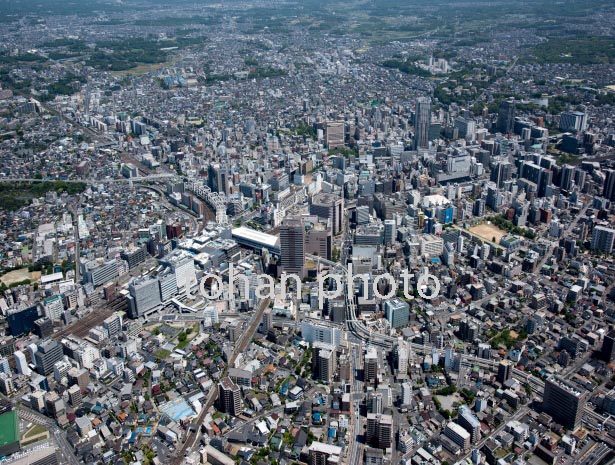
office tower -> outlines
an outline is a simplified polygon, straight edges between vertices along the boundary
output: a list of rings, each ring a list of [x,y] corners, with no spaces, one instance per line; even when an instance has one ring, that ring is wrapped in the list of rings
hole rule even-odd
[[[485,212],[485,200],[481,198],[474,200],[472,211],[472,214],[477,217],[480,217],[484,216]]]
[[[103,327],[106,331],[110,338],[118,334],[122,329],[122,317],[119,312],[115,312],[115,313],[103,321]]]
[[[344,147],[345,143],[345,125],[343,121],[328,121],[326,125],[326,145],[329,150],[336,149],[334,148]]]
[[[505,134],[510,134],[513,132],[514,124],[515,110],[515,106],[514,102],[510,101],[505,101],[500,104],[498,113],[497,126],[497,130]]]
[[[611,201],[615,200],[615,170],[608,169],[604,170],[605,174],[605,181],[603,187],[603,197]]]
[[[54,340],[46,340],[37,346],[37,351],[34,356],[37,372],[45,377],[52,372],[54,364],[63,358],[63,350],[61,344]]]
[[[303,320],[301,323],[301,336],[306,342],[314,344],[314,343],[318,342],[330,344],[336,347],[340,345],[342,338],[342,330],[335,326],[317,322],[316,320],[307,321]]]
[[[479,337],[479,331],[478,326],[474,323],[466,319],[465,319],[460,322],[459,329],[459,336],[461,340],[468,342],[472,342]]]
[[[502,384],[509,380],[512,376],[512,368],[513,370],[512,362],[508,360],[502,360],[498,365],[497,381]]]
[[[213,192],[220,193],[229,194],[229,182],[228,167],[223,167],[219,164],[213,164],[208,166],[208,174],[207,185]]]
[[[429,132],[431,121],[431,100],[427,97],[419,97],[416,101],[416,105],[414,119],[414,127],[415,147],[416,149],[429,147]]]
[[[171,271],[175,274],[177,287],[178,291],[185,292],[186,288],[191,288],[197,285],[196,271],[193,257],[187,252],[183,250],[176,249],[159,261],[163,265],[169,267]]]
[[[588,396],[588,392],[559,377],[549,377],[545,383],[543,399],[543,409],[555,419],[559,423],[568,429],[575,430],[581,423],[583,412]]]
[[[396,239],[396,221],[392,219],[384,220],[384,244],[393,244]]]
[[[372,413],[368,413],[367,418],[366,441],[368,444],[381,449],[387,449],[391,447],[392,441],[392,416],[390,415]]]
[[[95,259],[82,264],[82,275],[85,283],[91,283],[95,288],[114,280],[118,275],[118,261],[114,259],[103,261]]]
[[[341,462],[342,449],[341,447],[325,443],[314,441],[309,447],[309,465],[329,465],[336,464]]]
[[[331,229],[328,225],[328,221],[319,220],[317,216],[313,216],[314,221],[303,219],[305,239],[305,253],[308,254],[316,255],[330,261],[332,253],[332,233]]]
[[[407,325],[409,321],[409,304],[405,301],[399,298],[395,298],[385,301],[384,306],[386,318],[390,324],[392,328],[399,328]]]
[[[233,382],[229,377],[224,377],[219,384],[219,405],[222,412],[237,416],[241,414],[243,410],[242,405],[241,394],[240,387]]]
[[[457,423],[468,432],[471,436],[471,443],[474,444],[480,440],[480,423],[478,419],[474,416],[470,408],[466,405],[461,405],[458,410],[458,414]]]
[[[572,190],[573,182],[574,184],[575,167],[571,165],[564,165],[562,168],[560,178],[560,185],[561,189],[568,191]]]
[[[573,131],[582,132],[586,130],[587,124],[587,116],[585,113],[576,111],[566,111],[561,113],[560,117],[560,121],[559,128],[563,131]]]
[[[78,385],[82,393],[87,392],[89,383],[90,382],[88,369],[83,368],[79,369],[79,368],[74,367],[69,369],[67,373],[68,380],[70,384],[74,384]]]
[[[263,313],[261,330],[263,334],[267,334],[270,329],[272,328],[273,324],[273,319],[272,312],[271,308],[267,308]]]
[[[66,413],[66,406],[63,399],[54,391],[50,392],[47,392],[44,397],[45,401],[45,406],[48,416],[50,416],[57,419],[57,418]]]
[[[377,379],[378,371],[378,354],[374,347],[370,347],[367,351],[364,358],[364,378],[365,382],[372,383]]]
[[[128,313],[131,318],[137,318],[161,304],[159,285],[158,279],[147,276],[134,279],[129,286],[129,295],[127,296],[128,304]]]
[[[289,274],[297,274],[302,280],[305,276],[305,239],[303,222],[297,218],[285,218],[280,228],[280,260],[283,271]]]
[[[602,226],[595,226],[593,232],[592,236],[591,249],[600,251],[606,254],[612,254],[615,237],[615,230]]]
[[[324,219],[330,220],[333,235],[337,235],[344,231],[344,199],[334,194],[321,192],[321,193],[314,195],[310,207],[310,213]]]
[[[444,435],[463,450],[469,449],[471,442],[471,435],[462,427],[458,424],[454,422],[449,422],[445,428]]]
[[[490,180],[496,184],[499,189],[504,185],[504,183],[512,178],[513,166],[510,162],[506,162],[500,161],[495,164],[491,172],[490,176]]]
[[[615,361],[615,330],[612,329],[605,335],[602,346],[601,351],[601,358],[608,363]]]
[[[18,350],[14,352],[14,354],[17,373],[27,376],[31,375],[31,370],[28,365],[25,354],[21,351]]]
[[[53,328],[53,323],[51,319],[46,317],[37,319],[34,323],[34,333],[40,337],[41,339],[45,339],[49,337],[53,334],[54,329]]]

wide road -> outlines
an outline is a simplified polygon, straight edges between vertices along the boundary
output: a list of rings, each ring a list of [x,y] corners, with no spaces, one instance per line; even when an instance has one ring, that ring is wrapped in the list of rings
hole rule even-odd
[[[207,399],[196,421],[199,428],[195,431],[190,431],[182,447],[173,461],[171,465],[180,465],[183,461],[186,454],[192,452],[200,439],[201,436],[200,425],[202,425],[207,414],[217,398],[218,393],[217,386],[212,386]],[[227,374],[229,367],[233,366],[238,356],[246,350],[261,322],[264,311],[269,307],[270,299],[268,298],[262,301],[253,316],[249,327],[235,346],[232,354],[220,378],[224,378]]]

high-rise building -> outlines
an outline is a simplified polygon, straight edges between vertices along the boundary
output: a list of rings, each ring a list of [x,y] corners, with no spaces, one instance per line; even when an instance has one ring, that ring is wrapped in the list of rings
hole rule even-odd
[[[574,181],[575,171],[575,167],[571,165],[564,165],[561,170],[560,179],[560,187],[564,190],[568,191],[572,190],[572,188]]]
[[[342,454],[342,448],[338,446],[330,444],[314,441],[309,447],[309,465],[331,465],[336,463],[340,463],[341,459],[340,458]]]
[[[471,434],[458,424],[454,422],[449,422],[445,428],[444,435],[463,450],[469,449],[471,442]]]
[[[384,244],[393,244],[396,240],[397,233],[396,230],[396,221],[393,219],[388,219],[384,221]]]
[[[604,226],[595,226],[593,231],[592,238],[591,246],[592,250],[597,250],[602,252],[608,254],[612,253],[615,239],[615,230]]]
[[[62,345],[55,340],[51,339],[43,342],[37,346],[37,351],[34,355],[35,362],[38,373],[44,376],[49,375],[53,370],[54,364],[63,358],[63,352]]]
[[[148,276],[134,279],[129,286],[129,295],[127,296],[128,304],[128,313],[131,318],[137,318],[150,310],[161,304],[159,284],[158,279]]]
[[[345,143],[345,123],[342,121],[328,121],[326,125],[326,145],[329,150],[336,149],[334,148],[344,147]]]
[[[603,187],[603,197],[611,201],[615,200],[615,170],[608,169],[604,170],[605,174],[605,181]]]
[[[503,384],[507,381],[512,377],[512,370],[513,368],[511,360],[502,360],[498,365],[497,381]]]
[[[559,126],[562,131],[572,131],[582,132],[586,130],[587,126],[587,114],[582,112],[574,111],[566,111],[561,113],[560,118],[560,122]]]
[[[480,440],[480,424],[479,420],[475,417],[470,408],[466,405],[461,405],[458,410],[458,414],[457,423],[468,432],[471,436],[471,443],[474,444]]]
[[[228,413],[234,416],[240,415],[243,411],[240,387],[232,381],[229,377],[224,377],[219,384],[219,402],[220,410],[225,413]]]
[[[364,378],[365,382],[370,383],[376,381],[378,374],[378,354],[375,348],[371,347],[365,354],[364,363]]]
[[[392,425],[393,421],[391,415],[368,413],[367,418],[366,441],[373,446],[382,449],[387,449],[391,447],[392,441]]]
[[[414,127],[415,147],[416,149],[429,147],[429,133],[431,121],[431,100],[427,97],[419,97],[416,101],[416,105],[414,119]]]
[[[565,427],[572,430],[576,429],[581,423],[584,408],[588,398],[588,392],[559,377],[551,377],[546,380],[543,398],[543,409],[555,419],[559,423]]]
[[[498,188],[503,188],[504,182],[510,180],[512,177],[513,169],[513,165],[509,162],[505,161],[501,161],[496,163],[493,168],[490,175],[490,180],[496,184]]]
[[[314,343],[319,342],[330,344],[336,347],[340,345],[342,336],[342,330],[336,326],[320,323],[315,320],[309,321],[304,320],[301,324],[301,336],[306,342],[314,344]]]
[[[18,350],[13,353],[15,359],[16,369],[18,373],[26,376],[30,376],[32,370],[29,368],[25,354],[21,351]]]
[[[322,383],[329,384],[333,381],[333,377],[335,373],[336,361],[336,357],[335,350],[330,350],[322,349],[318,351],[318,376],[316,379]]]
[[[612,329],[605,335],[602,346],[601,351],[601,358],[608,363],[615,361],[615,330]]]
[[[115,312],[115,313],[103,321],[103,327],[107,332],[110,338],[116,335],[122,330],[122,317],[119,312]]]
[[[267,308],[263,313],[261,331],[262,329],[262,333],[266,335],[273,325],[273,319],[272,312],[271,308]]]
[[[515,106],[514,102],[510,101],[503,101],[499,107],[497,125],[497,130],[505,134],[512,134],[514,126],[515,110]]]
[[[45,339],[49,337],[53,334],[54,329],[53,328],[53,321],[47,317],[37,319],[34,323],[34,333],[40,337],[41,339]]]
[[[412,384],[407,382],[408,383],[402,383],[401,388],[402,388],[401,399],[401,404],[404,405],[410,405],[412,400]]]
[[[407,325],[409,321],[409,304],[405,301],[397,297],[392,299],[385,301],[384,306],[386,318],[392,328],[399,328]]]
[[[310,213],[319,217],[330,220],[333,235],[337,235],[344,231],[344,201],[342,197],[334,194],[322,192],[313,196],[310,207]]]
[[[211,164],[208,169],[208,175],[207,184],[210,189],[214,192],[227,194],[229,191],[229,177],[228,172],[226,167],[222,167],[220,164]]]
[[[303,222],[297,218],[287,218],[283,220],[280,229],[280,259],[283,271],[289,274],[297,274],[302,280],[305,276],[305,232]]]

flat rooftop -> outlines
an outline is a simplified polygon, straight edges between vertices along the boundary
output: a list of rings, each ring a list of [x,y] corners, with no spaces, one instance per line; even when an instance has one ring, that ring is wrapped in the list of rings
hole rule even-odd
[[[249,228],[241,226],[232,230],[232,236],[235,238],[242,239],[250,241],[261,244],[268,247],[276,247],[279,241],[278,237],[273,235],[262,232]]]

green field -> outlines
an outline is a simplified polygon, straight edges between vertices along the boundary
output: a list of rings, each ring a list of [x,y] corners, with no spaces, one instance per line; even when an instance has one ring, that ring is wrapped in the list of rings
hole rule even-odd
[[[19,436],[18,415],[16,410],[13,410],[4,414],[0,415],[0,447],[19,441]]]

